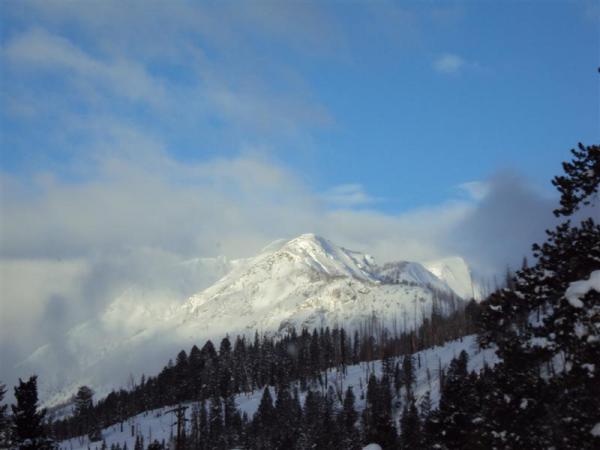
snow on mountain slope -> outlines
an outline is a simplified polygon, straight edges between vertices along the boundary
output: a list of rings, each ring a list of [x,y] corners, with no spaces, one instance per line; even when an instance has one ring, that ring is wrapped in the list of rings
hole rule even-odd
[[[342,325],[353,327],[375,315],[390,327],[394,323],[401,329],[411,329],[420,324],[424,317],[430,316],[433,303],[439,298],[431,288],[432,286],[449,295],[438,305],[444,313],[450,313],[457,305],[452,300],[452,290],[417,263],[398,263],[394,266],[384,266],[383,273],[370,256],[338,247],[322,238],[309,233],[290,241],[274,252],[260,255],[241,270],[230,273],[210,288],[190,298],[186,307],[190,313],[185,322],[196,329],[199,325],[206,330],[227,328],[231,331],[240,332],[257,329],[264,331],[279,330],[288,326],[307,327]],[[396,284],[398,280],[414,282],[412,284]],[[392,274],[395,278],[393,283],[388,279]],[[198,318],[208,319],[199,324]]]
[[[494,349],[480,350],[477,345],[476,337],[472,335],[459,340],[449,342],[444,345],[418,352],[414,356],[421,364],[415,364],[416,378],[414,392],[417,402],[429,391],[431,396],[433,406],[437,407],[439,400],[439,367],[446,369],[453,358],[458,356],[463,349],[469,354],[468,370],[478,372],[487,364],[491,366],[498,362]],[[144,441],[149,444],[153,439],[169,441],[172,433],[173,416],[165,412],[172,410],[174,406],[162,408],[145,412],[128,419],[122,431],[119,423],[104,429],[102,433],[108,447],[117,443],[122,445],[126,442],[128,448],[133,448],[136,436],[131,436],[132,427],[136,434],[144,437]],[[324,378],[334,390],[345,389],[351,385],[356,396],[356,407],[359,412],[365,408],[366,390],[370,373],[374,371],[377,376],[381,377],[381,360],[346,367],[346,375],[334,369],[325,373]],[[262,394],[262,390],[238,394],[235,400],[238,408],[250,417],[257,411]],[[64,450],[100,450],[101,442],[89,444],[87,437],[80,437],[59,443],[59,449]],[[399,420],[401,412],[395,410],[395,420]],[[276,400],[275,388],[271,387],[271,393]],[[192,409],[188,407],[187,412],[189,419]],[[303,392],[300,397],[303,403],[305,396]],[[322,389],[314,385],[312,389]],[[195,406],[191,401],[187,406]],[[342,407],[337,402],[336,407]]]
[[[424,266],[439,279],[446,283],[458,295],[464,299],[472,299],[479,300],[483,298],[483,292],[480,286],[473,279],[471,271],[463,258],[457,256],[424,263]]]
[[[61,346],[49,345],[39,349],[24,362],[23,368],[40,374],[40,394],[48,406],[66,400],[83,382],[95,388],[99,396],[124,385],[133,376],[137,378],[143,372],[155,372],[180,349],[186,349],[207,339],[219,339],[226,334],[253,334],[255,330],[262,332],[277,332],[293,326],[308,328],[341,325],[351,329],[375,317],[395,331],[414,329],[430,316],[434,306],[443,314],[449,314],[461,305],[461,300],[454,295],[457,290],[450,283],[440,279],[418,263],[400,262],[377,266],[369,255],[344,249],[314,234],[305,234],[289,241],[277,241],[264,248],[256,257],[233,261],[218,259],[198,259],[185,262],[181,270],[211,270],[224,276],[209,287],[183,301],[172,292],[157,292],[134,286],[121,294],[99,316],[72,329]]]
[[[408,283],[424,285],[428,285],[445,292],[454,292],[446,282],[444,282],[421,264],[416,262],[404,261],[385,263],[377,272],[381,280],[390,283]]]

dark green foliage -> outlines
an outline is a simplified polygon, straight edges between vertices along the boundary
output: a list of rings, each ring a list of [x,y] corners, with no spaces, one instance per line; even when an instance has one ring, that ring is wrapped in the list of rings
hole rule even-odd
[[[478,405],[474,396],[474,381],[467,372],[468,356],[463,350],[459,356],[451,362],[446,375],[445,387],[441,394],[439,409],[436,413],[436,431],[439,441],[448,448],[471,448],[471,440],[473,432],[473,418],[477,411]]]
[[[273,425],[275,418],[275,411],[272,398],[269,387],[265,387],[257,413],[254,420],[258,423],[261,428],[267,428]]]
[[[164,445],[156,440],[154,440],[149,446],[148,444],[147,450],[164,450]]]
[[[227,446],[231,447],[236,443],[240,441],[242,434],[242,418],[235,404],[235,400],[233,394],[231,394],[223,400],[224,425],[225,435]]]
[[[367,393],[367,402],[365,410],[363,412],[363,422],[364,442],[370,443],[371,442],[377,443],[384,448],[392,448],[396,445],[397,439],[396,429],[392,417],[392,398],[389,380],[385,376],[379,382],[373,373],[368,380]]]
[[[74,403],[75,407],[74,414],[79,420],[80,427],[78,432],[81,434],[87,434],[91,442],[100,441],[102,438],[97,420],[94,416],[93,401],[93,397],[94,393],[92,389],[87,386],[81,386],[74,398]]]
[[[6,393],[6,389],[5,385],[0,383],[0,448],[8,446],[10,435],[10,421],[7,413],[8,405],[4,405],[2,404],[4,397]]]
[[[274,439],[274,429],[276,418],[275,409],[269,387],[265,387],[258,409],[254,416],[252,424],[252,440],[255,448],[267,449],[274,448],[271,443]]]
[[[401,378],[402,376],[402,385],[405,387],[407,395],[407,399],[412,397],[412,388],[415,381],[415,373],[413,356],[409,354],[404,356],[402,363]]]
[[[598,188],[600,184],[600,146],[585,146],[579,142],[577,149],[570,150],[574,156],[573,161],[563,163],[563,168],[565,175],[555,177],[552,182],[561,195],[560,208],[554,211],[556,216],[568,216],[572,214],[583,206],[587,206],[591,203],[593,195],[598,193]]]
[[[51,441],[47,438],[43,423],[46,411],[38,409],[37,376],[31,376],[25,383],[19,378],[19,384],[14,390],[16,404],[12,405],[13,421],[13,443],[21,450],[42,450],[47,448],[51,448]]]
[[[221,448],[225,448],[226,444],[226,438],[225,434],[222,402],[219,396],[215,395],[210,399],[209,405],[208,420],[208,432],[209,440],[215,448],[219,449]]]
[[[348,387],[345,393],[341,411],[339,412],[338,419],[338,428],[342,438],[342,448],[347,449],[357,449],[361,448],[360,443],[360,434],[356,426],[359,415],[355,408],[355,396],[352,388]]]
[[[138,435],[139,436],[136,436],[134,447],[134,450],[144,450],[144,441],[143,437]]]
[[[208,448],[209,438],[210,432],[208,415],[205,401],[203,400],[200,405],[199,415],[198,420],[198,432],[197,434],[198,438],[195,442],[196,449],[201,450]]]
[[[301,410],[299,415],[298,407],[291,395],[288,385],[282,385],[277,392],[277,398],[275,403],[273,427],[273,444],[275,448],[293,448],[299,437],[299,423],[301,420]]]
[[[95,439],[101,439],[98,430],[117,423],[122,429],[125,419],[147,410],[173,405],[190,400],[207,401],[219,397],[222,402],[222,420],[238,423],[243,418],[230,414],[231,396],[248,390],[263,389],[266,385],[283,386],[294,380],[299,380],[301,390],[305,390],[310,383],[324,384],[323,372],[335,366],[343,373],[346,364],[376,359],[384,357],[395,373],[387,378],[397,380],[397,375],[404,376],[396,362],[398,356],[434,344],[438,345],[461,336],[468,327],[466,317],[461,310],[447,317],[434,316],[415,332],[393,335],[371,322],[355,333],[352,345],[345,330],[339,328],[308,331],[304,329],[298,334],[293,329],[278,338],[256,335],[250,343],[243,337],[237,337],[232,348],[230,338],[221,340],[218,353],[211,341],[207,341],[202,347],[193,346],[188,355],[184,350],[156,376],[143,377],[128,391],[123,389],[114,391],[91,407],[87,414],[77,414],[71,418],[52,423],[52,432],[59,441],[86,433],[96,434]],[[233,432],[234,438],[227,437],[227,443],[232,439],[247,439],[240,435],[246,430]],[[89,417],[93,417],[94,430],[89,427]],[[199,423],[203,413],[199,411]]]
[[[404,406],[403,412],[400,424],[401,431],[400,438],[401,448],[406,449],[413,449],[422,448],[422,441],[423,439],[419,414],[415,404],[414,399],[410,399],[408,406]]]
[[[600,448],[600,439],[590,432],[600,421],[600,385],[597,374],[600,355],[600,293],[593,289],[569,296],[573,283],[590,278],[600,267],[600,228],[587,213],[595,214],[593,208],[588,208],[597,198],[600,175],[600,148],[579,146],[573,161],[564,164],[565,174],[552,180],[561,195],[561,207],[554,212],[556,216],[569,216],[577,211],[579,218],[567,221],[547,232],[548,237],[545,243],[533,246],[535,265],[524,263],[504,289],[497,290],[484,303],[478,317],[481,328],[480,343],[485,346],[494,345],[501,360],[493,369],[487,368],[478,376],[466,373],[464,358],[454,360],[444,380],[439,410],[429,415],[425,430],[439,448],[485,449],[489,448],[526,449],[585,449]]]

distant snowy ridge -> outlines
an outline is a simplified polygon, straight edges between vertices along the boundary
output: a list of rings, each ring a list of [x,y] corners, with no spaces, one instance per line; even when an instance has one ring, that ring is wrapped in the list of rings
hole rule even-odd
[[[483,287],[475,281],[471,270],[465,261],[461,257],[455,256],[439,260],[426,262],[424,265],[427,269],[430,272],[445,283],[458,295],[464,299],[471,299],[480,300],[485,297],[485,293]]]

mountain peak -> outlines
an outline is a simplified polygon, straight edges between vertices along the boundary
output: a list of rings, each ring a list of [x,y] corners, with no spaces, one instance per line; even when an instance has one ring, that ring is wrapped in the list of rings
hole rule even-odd
[[[303,233],[298,236],[293,238],[286,243],[289,244],[300,244],[305,243],[318,245],[322,245],[327,240],[320,236],[319,236],[314,233]]]
[[[374,274],[376,267],[373,258],[369,255],[352,251],[336,245],[324,238],[313,233],[305,233],[287,242],[280,250],[294,257],[297,261],[314,270],[332,276],[348,276],[364,280],[376,281],[377,277]]]
[[[331,247],[333,245],[326,239],[313,233],[303,233],[291,239],[277,239],[271,242],[261,249],[259,255],[271,254],[280,251],[285,248],[295,247],[298,248],[306,248],[310,247],[317,248],[322,248],[325,252],[327,247]]]
[[[308,246],[313,247],[319,247],[326,251],[331,247],[335,247],[331,242],[324,238],[313,233],[304,233],[288,241],[285,245],[288,246],[293,246],[304,247]]]
[[[320,240],[324,239],[322,237],[315,234],[315,233],[310,232],[308,233],[304,233],[300,235],[293,239],[291,240],[306,240],[313,241]]]

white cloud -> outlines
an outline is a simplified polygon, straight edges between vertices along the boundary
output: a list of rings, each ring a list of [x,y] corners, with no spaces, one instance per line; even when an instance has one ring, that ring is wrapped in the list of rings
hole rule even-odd
[[[222,118],[234,123],[245,125],[262,132],[278,130],[278,132],[295,133],[302,127],[308,126],[325,127],[331,125],[334,121],[328,110],[317,102],[311,101],[310,96],[298,96],[296,91],[292,96],[289,92],[275,94],[264,89],[260,84],[254,85],[247,83],[242,87],[235,89],[225,84],[222,79],[209,78],[205,76],[204,81],[206,85],[206,98],[215,113]]]
[[[374,203],[379,200],[367,194],[362,184],[352,183],[335,186],[326,192],[323,196],[324,200],[335,207],[340,207],[344,208],[349,207],[365,206]]]
[[[1,297],[8,300],[2,302],[2,313],[0,317],[3,338],[10,336],[18,336],[25,332],[30,337],[36,330],[29,327],[24,327],[23,315],[26,310],[28,322],[35,323],[41,321],[43,311],[40,307],[41,300],[59,297],[73,300],[72,308],[80,308],[76,301],[81,293],[75,281],[86,274],[87,268],[86,261],[79,259],[72,259],[66,260],[37,258],[33,260],[21,258],[10,259],[2,258],[0,262],[0,277]]]
[[[41,70],[66,73],[64,93],[73,102],[85,101],[92,113],[109,111],[117,117],[121,111],[106,101],[104,93],[134,102],[142,102],[160,110],[154,112],[161,123],[177,122],[180,128],[184,121],[196,128],[204,123],[217,120],[226,124],[230,134],[239,133],[242,140],[257,136],[262,140],[283,135],[306,136],[307,128],[329,126],[335,121],[332,115],[309,88],[296,68],[284,57],[265,57],[260,42],[274,40],[292,52],[333,55],[343,44],[343,39],[326,13],[316,4],[289,5],[281,2],[263,3],[258,7],[246,8],[173,2],[167,6],[162,2],[129,3],[125,8],[120,2],[96,2],[84,6],[73,2],[41,2],[29,1],[10,11],[16,16],[26,17],[33,23],[43,22],[45,26],[9,34],[1,55],[10,72],[34,76]],[[22,116],[32,99],[12,87],[10,96],[14,112]],[[51,103],[65,103],[64,97],[52,98],[49,92],[39,92]],[[77,31],[73,35],[64,35],[65,23]],[[152,38],[159,29],[160,39]],[[68,110],[72,105],[62,105]]]
[[[4,55],[13,67],[26,67],[34,71],[39,70],[56,70],[65,71],[78,77],[79,82],[85,80],[86,84],[90,82],[127,99],[135,101],[143,101],[150,104],[158,105],[165,99],[165,92],[161,83],[150,75],[142,65],[126,59],[119,59],[104,61],[92,57],[66,39],[38,28],[27,31],[12,38],[3,49]]]
[[[470,182],[466,182],[459,185],[458,188],[467,194],[471,199],[476,200],[481,200],[488,194],[490,190],[490,186],[488,182],[480,181],[472,181]]]
[[[461,71],[461,70],[465,65],[465,60],[458,55],[454,54],[446,53],[437,58],[434,62],[433,66],[435,70],[441,73],[448,74],[455,74]]]

